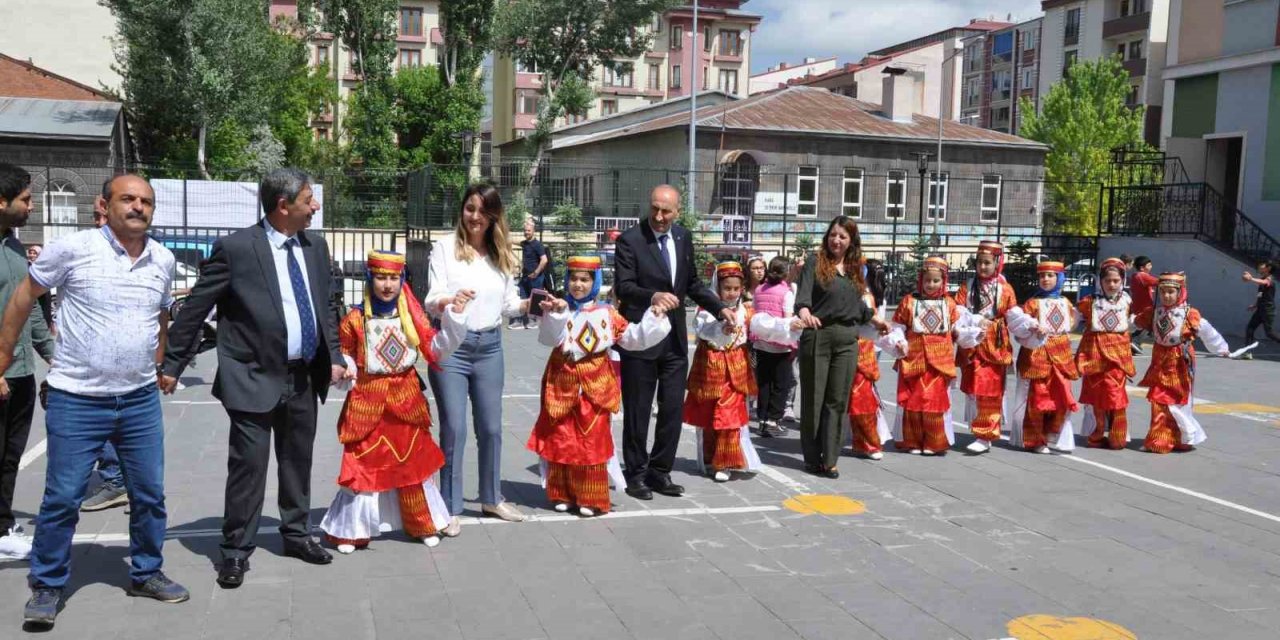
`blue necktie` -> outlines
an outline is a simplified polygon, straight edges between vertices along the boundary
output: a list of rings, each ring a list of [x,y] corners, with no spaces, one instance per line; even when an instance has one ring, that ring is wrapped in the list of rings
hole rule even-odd
[[[673,282],[674,282],[675,276],[671,266],[670,252],[667,245],[668,236],[664,234],[658,237],[660,253],[665,265],[668,266],[669,271],[672,271],[670,275]]]
[[[301,357],[309,363],[314,357],[318,344],[317,327],[310,300],[309,292],[299,263],[292,250],[294,246],[301,246],[296,238],[290,238],[285,244],[290,281],[301,324]]]

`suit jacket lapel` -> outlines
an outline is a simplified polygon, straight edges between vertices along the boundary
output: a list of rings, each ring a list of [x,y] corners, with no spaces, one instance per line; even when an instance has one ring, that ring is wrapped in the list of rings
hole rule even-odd
[[[676,264],[676,272],[674,282],[678,283],[683,281],[683,267],[685,263],[684,257],[681,252],[684,245],[684,237],[681,229],[673,224],[670,233],[672,240],[672,244],[670,249],[673,253],[673,257]]]
[[[265,228],[260,223],[253,228],[254,241],[253,246],[257,256],[267,290],[274,302],[273,306],[279,317],[282,326],[285,325],[282,297],[271,246],[266,234]]]

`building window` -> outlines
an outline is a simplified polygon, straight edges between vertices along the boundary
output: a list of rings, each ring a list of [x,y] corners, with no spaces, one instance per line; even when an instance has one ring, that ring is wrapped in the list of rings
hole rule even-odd
[[[355,76],[360,76],[361,65],[359,55],[356,51],[347,50],[349,70],[349,74]]]
[[[633,87],[633,76],[632,72],[606,68],[604,72],[604,86],[611,87],[621,87],[628,88]]]
[[[797,216],[817,217],[818,186],[818,179],[819,171],[817,167],[803,166],[798,169],[798,201]]]
[[[315,140],[329,140],[329,129],[322,127],[315,129]]]
[[[707,66],[703,66],[701,73],[701,89],[705,91],[709,86],[709,70]]]
[[[738,74],[736,70],[722,69],[719,72],[719,84],[718,86],[720,90],[731,95],[737,95],[738,91]]]
[[[930,174],[928,216],[928,220],[945,220],[948,197],[949,174],[945,172],[940,175],[936,172]]]
[[[742,56],[742,45],[741,32],[737,30],[721,30],[719,33],[720,41],[719,54],[723,56]]]
[[[315,53],[315,64],[317,67],[328,64],[330,60],[329,57],[329,47],[326,45],[317,45]]]
[[[1023,70],[1021,84],[1020,88],[1024,90],[1027,89],[1034,88],[1035,84],[1035,72],[1034,68],[1027,68]]]
[[[753,215],[756,193],[759,183],[759,167],[755,159],[750,154],[742,153],[731,163],[721,164],[720,169],[720,179],[719,194],[722,212],[726,216],[749,217]]]
[[[1073,49],[1064,52],[1062,73],[1063,77],[1066,77],[1071,67],[1076,61],[1078,57],[1078,50]]]
[[[965,46],[964,55],[965,72],[977,72],[981,67],[981,51],[976,43],[971,43]]]
[[[661,33],[663,28],[663,21],[661,13],[655,13],[653,17],[653,21],[651,26],[653,33]]]
[[[537,114],[540,101],[540,96],[533,92],[521,92],[517,98],[518,114]]]
[[[401,36],[410,36],[421,37],[423,34],[423,10],[420,8],[410,8],[404,7],[400,9],[400,28],[399,32]]]
[[[905,215],[906,183],[906,172],[901,170],[890,170],[887,177],[886,200],[886,217],[890,219],[903,219]]]
[[[601,108],[602,116],[612,115],[618,113],[618,100],[601,100]]]
[[[539,73],[539,70],[535,62],[529,61],[516,60],[516,70],[520,73]]]
[[[414,67],[418,67],[422,65],[422,51],[417,49],[401,49],[399,52],[399,68]]]
[[[992,87],[994,100],[1009,100],[1011,93],[1011,89],[1012,75],[1010,70],[1006,69],[997,71],[993,75],[993,82]]]
[[[679,25],[673,25],[670,34],[669,48],[672,50],[678,50],[682,49],[683,35],[683,26]]]
[[[1027,31],[1022,33],[1023,42],[1022,46],[1022,50],[1027,51],[1036,49],[1038,45],[1038,31]]]
[[[46,209],[45,224],[73,225],[77,224],[77,209],[76,194],[73,186],[68,182],[54,179],[50,181],[44,195],[44,201]]]
[[[981,77],[974,77],[967,79],[966,84],[965,98],[964,105],[967,107],[977,106],[980,102],[981,96]]]
[[[1070,45],[1078,44],[1080,35],[1081,15],[1081,8],[1075,8],[1067,10],[1065,20],[1065,44]]]
[[[1002,124],[1007,125],[1010,117],[1010,107],[1001,107],[993,110],[992,124],[995,125]]]
[[[1140,85],[1135,84],[1130,86],[1130,89],[1126,97],[1126,106],[1131,107],[1135,107],[1139,105]]]
[[[682,72],[681,65],[672,65],[671,70],[671,74],[669,80],[669,87],[673,89],[679,89],[682,85]]]
[[[863,170],[859,168],[844,168],[842,214],[854,218],[861,218]]]
[[[1127,60],[1138,60],[1143,58],[1143,40],[1136,40],[1128,43],[1128,53]]]
[[[703,50],[706,52],[711,52],[712,48],[712,32],[710,27],[704,27],[702,35],[703,39]]]
[[[660,90],[661,86],[660,81],[661,66],[657,64],[648,64],[648,89],[653,90]]]
[[[980,218],[980,222],[997,222],[999,218],[1002,188],[1002,177],[998,175],[987,175],[983,177]]]
[[[1120,17],[1124,17],[1132,15],[1137,15],[1146,11],[1146,0],[1120,0]]]

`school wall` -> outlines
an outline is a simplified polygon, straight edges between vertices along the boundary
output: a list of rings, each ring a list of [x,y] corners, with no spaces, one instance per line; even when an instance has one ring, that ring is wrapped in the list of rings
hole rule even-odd
[[[1256,265],[1248,265],[1201,241],[1186,239],[1115,237],[1101,237],[1099,243],[1099,260],[1124,254],[1134,257],[1145,254],[1154,264],[1153,275],[1165,271],[1182,271],[1186,272],[1190,295],[1189,300],[1222,334],[1229,337],[1232,349],[1244,346],[1240,341],[1250,314],[1247,307],[1252,304],[1256,296],[1257,286],[1241,281],[1241,274],[1247,268],[1252,271]]]

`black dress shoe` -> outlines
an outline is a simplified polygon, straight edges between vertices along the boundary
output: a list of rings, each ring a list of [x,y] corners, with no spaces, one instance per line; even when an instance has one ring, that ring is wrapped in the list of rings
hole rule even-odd
[[[839,472],[834,468],[822,470],[821,476],[831,479],[839,479]]]
[[[685,488],[672,482],[669,477],[664,477],[658,478],[652,478],[647,481],[647,486],[655,492],[670,497],[682,497]]]
[[[244,574],[249,568],[248,559],[236,558],[225,559],[218,571],[217,583],[225,589],[233,589],[242,585],[244,580]]]
[[[317,542],[309,538],[304,543],[292,545],[287,545],[284,550],[284,555],[291,557],[297,558],[311,564],[322,565],[326,565],[332,562],[332,556],[320,546]]]
[[[638,484],[633,486],[628,486],[625,490],[626,494],[636,499],[648,501],[653,499],[653,492],[646,486],[642,484]]]

